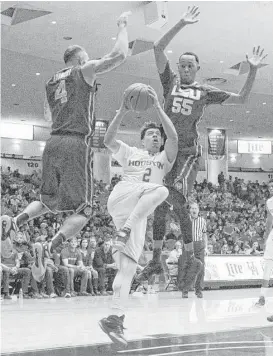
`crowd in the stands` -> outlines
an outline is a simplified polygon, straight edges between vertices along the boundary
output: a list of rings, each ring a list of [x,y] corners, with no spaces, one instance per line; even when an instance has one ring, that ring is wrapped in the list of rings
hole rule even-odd
[[[106,295],[112,292],[112,283],[117,270],[111,253],[112,241],[115,231],[114,225],[106,207],[107,199],[114,186],[122,178],[116,174],[108,185],[100,181],[95,181],[95,214],[89,222],[76,237],[52,253],[48,247],[52,238],[62,224],[69,213],[55,215],[50,212],[23,225],[12,241],[5,234],[2,225],[2,252],[3,292],[8,298],[11,292],[16,292],[16,280],[21,278],[24,297],[45,298],[63,296],[68,298],[77,295]],[[268,191],[266,183],[248,182],[238,178],[226,180],[221,173],[218,177],[218,185],[214,186],[205,180],[201,183],[196,182],[190,200],[197,201],[200,207],[200,212],[207,220],[208,247],[210,254],[260,254],[262,250],[266,216],[265,209],[265,202],[268,196]],[[30,202],[39,199],[39,191],[41,172],[34,171],[31,175],[23,175],[17,170],[13,171],[9,168],[1,170],[1,215],[17,216]],[[34,261],[34,248],[38,244],[43,245],[46,271],[43,280],[37,282],[31,273],[31,267]],[[166,234],[172,232],[179,241],[180,232],[174,216],[171,211],[167,224]],[[153,217],[149,216],[146,235],[145,250],[152,250],[152,229]],[[75,261],[75,267],[68,268],[64,267],[64,260]]]

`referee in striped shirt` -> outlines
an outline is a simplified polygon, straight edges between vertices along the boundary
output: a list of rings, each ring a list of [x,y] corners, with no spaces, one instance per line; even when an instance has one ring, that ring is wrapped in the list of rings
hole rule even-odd
[[[190,216],[192,223],[192,231],[193,239],[194,253],[195,257],[201,261],[203,265],[201,270],[199,274],[197,275],[195,283],[195,293],[198,298],[202,298],[203,296],[202,292],[203,288],[204,282],[205,262],[204,264],[205,257],[208,253],[207,244],[208,244],[207,239],[207,234],[206,221],[203,217],[199,216],[199,207],[197,203],[190,203]]]

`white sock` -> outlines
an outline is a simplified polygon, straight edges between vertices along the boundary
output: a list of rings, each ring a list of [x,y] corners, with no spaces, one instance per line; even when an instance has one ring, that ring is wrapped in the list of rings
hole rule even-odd
[[[131,286],[132,280],[135,274],[137,265],[132,259],[123,254],[119,252],[114,255],[115,260],[119,269],[114,280],[113,285],[113,300],[111,308],[111,314],[120,316],[124,314],[127,300],[128,300]]]
[[[268,288],[269,287],[261,287],[260,296],[266,297],[267,296]]]

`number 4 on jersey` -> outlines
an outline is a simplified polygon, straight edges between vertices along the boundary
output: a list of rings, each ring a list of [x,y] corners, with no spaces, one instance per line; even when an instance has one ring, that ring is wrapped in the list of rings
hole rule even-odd
[[[61,80],[56,90],[55,95],[55,101],[59,99],[61,99],[61,103],[66,103],[67,101],[67,96],[66,85],[65,80]]]

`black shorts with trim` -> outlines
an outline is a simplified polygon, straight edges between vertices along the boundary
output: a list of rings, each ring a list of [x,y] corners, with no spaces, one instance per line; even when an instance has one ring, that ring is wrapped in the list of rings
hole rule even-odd
[[[93,196],[93,176],[92,172],[93,154],[90,144],[85,144],[85,137],[80,135],[53,135],[47,142],[43,154],[43,166],[41,190],[41,202],[53,212],[70,211],[76,211],[80,210],[87,205],[91,205]]]
[[[192,191],[199,169],[199,164],[200,160],[199,156],[193,155],[183,155],[178,152],[176,160],[170,172],[166,175],[165,182],[166,186],[172,186],[178,191],[186,198]]]

